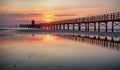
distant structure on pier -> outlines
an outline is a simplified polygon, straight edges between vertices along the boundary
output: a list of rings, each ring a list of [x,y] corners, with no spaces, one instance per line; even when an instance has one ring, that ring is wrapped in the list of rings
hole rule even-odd
[[[35,26],[35,22],[36,21],[32,20],[32,24],[31,24],[33,28]]]
[[[33,20],[32,19],[31,24],[20,24],[20,27],[25,28],[42,28],[43,26],[43,24],[42,23],[36,24],[35,25],[35,20]]]

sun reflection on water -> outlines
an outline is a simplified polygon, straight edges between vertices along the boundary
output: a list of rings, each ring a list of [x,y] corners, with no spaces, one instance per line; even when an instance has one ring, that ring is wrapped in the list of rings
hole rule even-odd
[[[44,40],[47,41],[51,41],[55,39],[54,36],[48,34],[44,36]]]

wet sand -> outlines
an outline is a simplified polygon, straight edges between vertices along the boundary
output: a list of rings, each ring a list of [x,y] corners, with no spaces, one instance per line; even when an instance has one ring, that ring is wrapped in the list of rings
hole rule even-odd
[[[76,41],[63,38],[53,35],[48,32],[48,33],[34,34],[34,32],[26,33],[19,33],[14,30],[4,30],[0,31],[0,70],[119,70],[120,68],[120,51],[118,51],[110,49],[100,46],[88,43],[82,42],[78,42]]]

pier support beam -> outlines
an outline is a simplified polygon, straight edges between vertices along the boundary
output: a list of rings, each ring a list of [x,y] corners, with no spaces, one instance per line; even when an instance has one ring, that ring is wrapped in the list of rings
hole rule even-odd
[[[54,24],[54,28],[56,31],[56,24]]]
[[[57,24],[58,28],[59,31],[59,24]]]
[[[69,30],[69,24],[67,24],[67,30]]]
[[[112,20],[111,27],[111,31],[114,32],[114,22]]]
[[[47,30],[49,30],[49,25],[47,25]]]
[[[53,28],[55,31],[55,24],[53,24]]]
[[[98,22],[98,32],[100,32],[100,22]]]
[[[73,30],[75,30],[75,24],[73,22],[72,26],[73,24]]]
[[[96,31],[96,22],[94,22],[94,31]]]
[[[79,23],[78,26],[78,30],[81,31],[81,23]]]
[[[57,27],[55,23],[55,30],[57,30]]]
[[[54,30],[54,25],[52,23],[51,27],[52,25],[52,30]]]
[[[50,30],[52,30],[52,25],[50,25]]]
[[[85,23],[85,31],[87,31],[87,27],[88,27],[87,23]]]
[[[60,25],[59,23],[58,26],[59,29],[57,30],[60,30]]]
[[[50,30],[52,30],[52,25],[50,25]]]
[[[91,23],[87,23],[87,31],[89,31],[89,24]]]
[[[108,32],[108,22],[105,22],[105,31]]]
[[[63,30],[65,30],[65,24],[63,24]]]
[[[48,25],[48,30],[50,30],[50,25]]]
[[[57,30],[59,30],[59,24],[57,24]]]

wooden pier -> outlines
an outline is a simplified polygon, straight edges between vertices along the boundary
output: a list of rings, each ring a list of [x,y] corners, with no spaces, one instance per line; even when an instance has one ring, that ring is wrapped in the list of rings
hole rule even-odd
[[[120,33],[120,12],[117,12],[113,13],[105,14],[93,16],[85,17],[78,18],[65,20],[60,21],[56,21],[47,23],[44,24],[44,29],[53,30],[71,30],[86,31],[90,31],[105,32],[112,32],[116,31],[114,32],[119,31]]]

